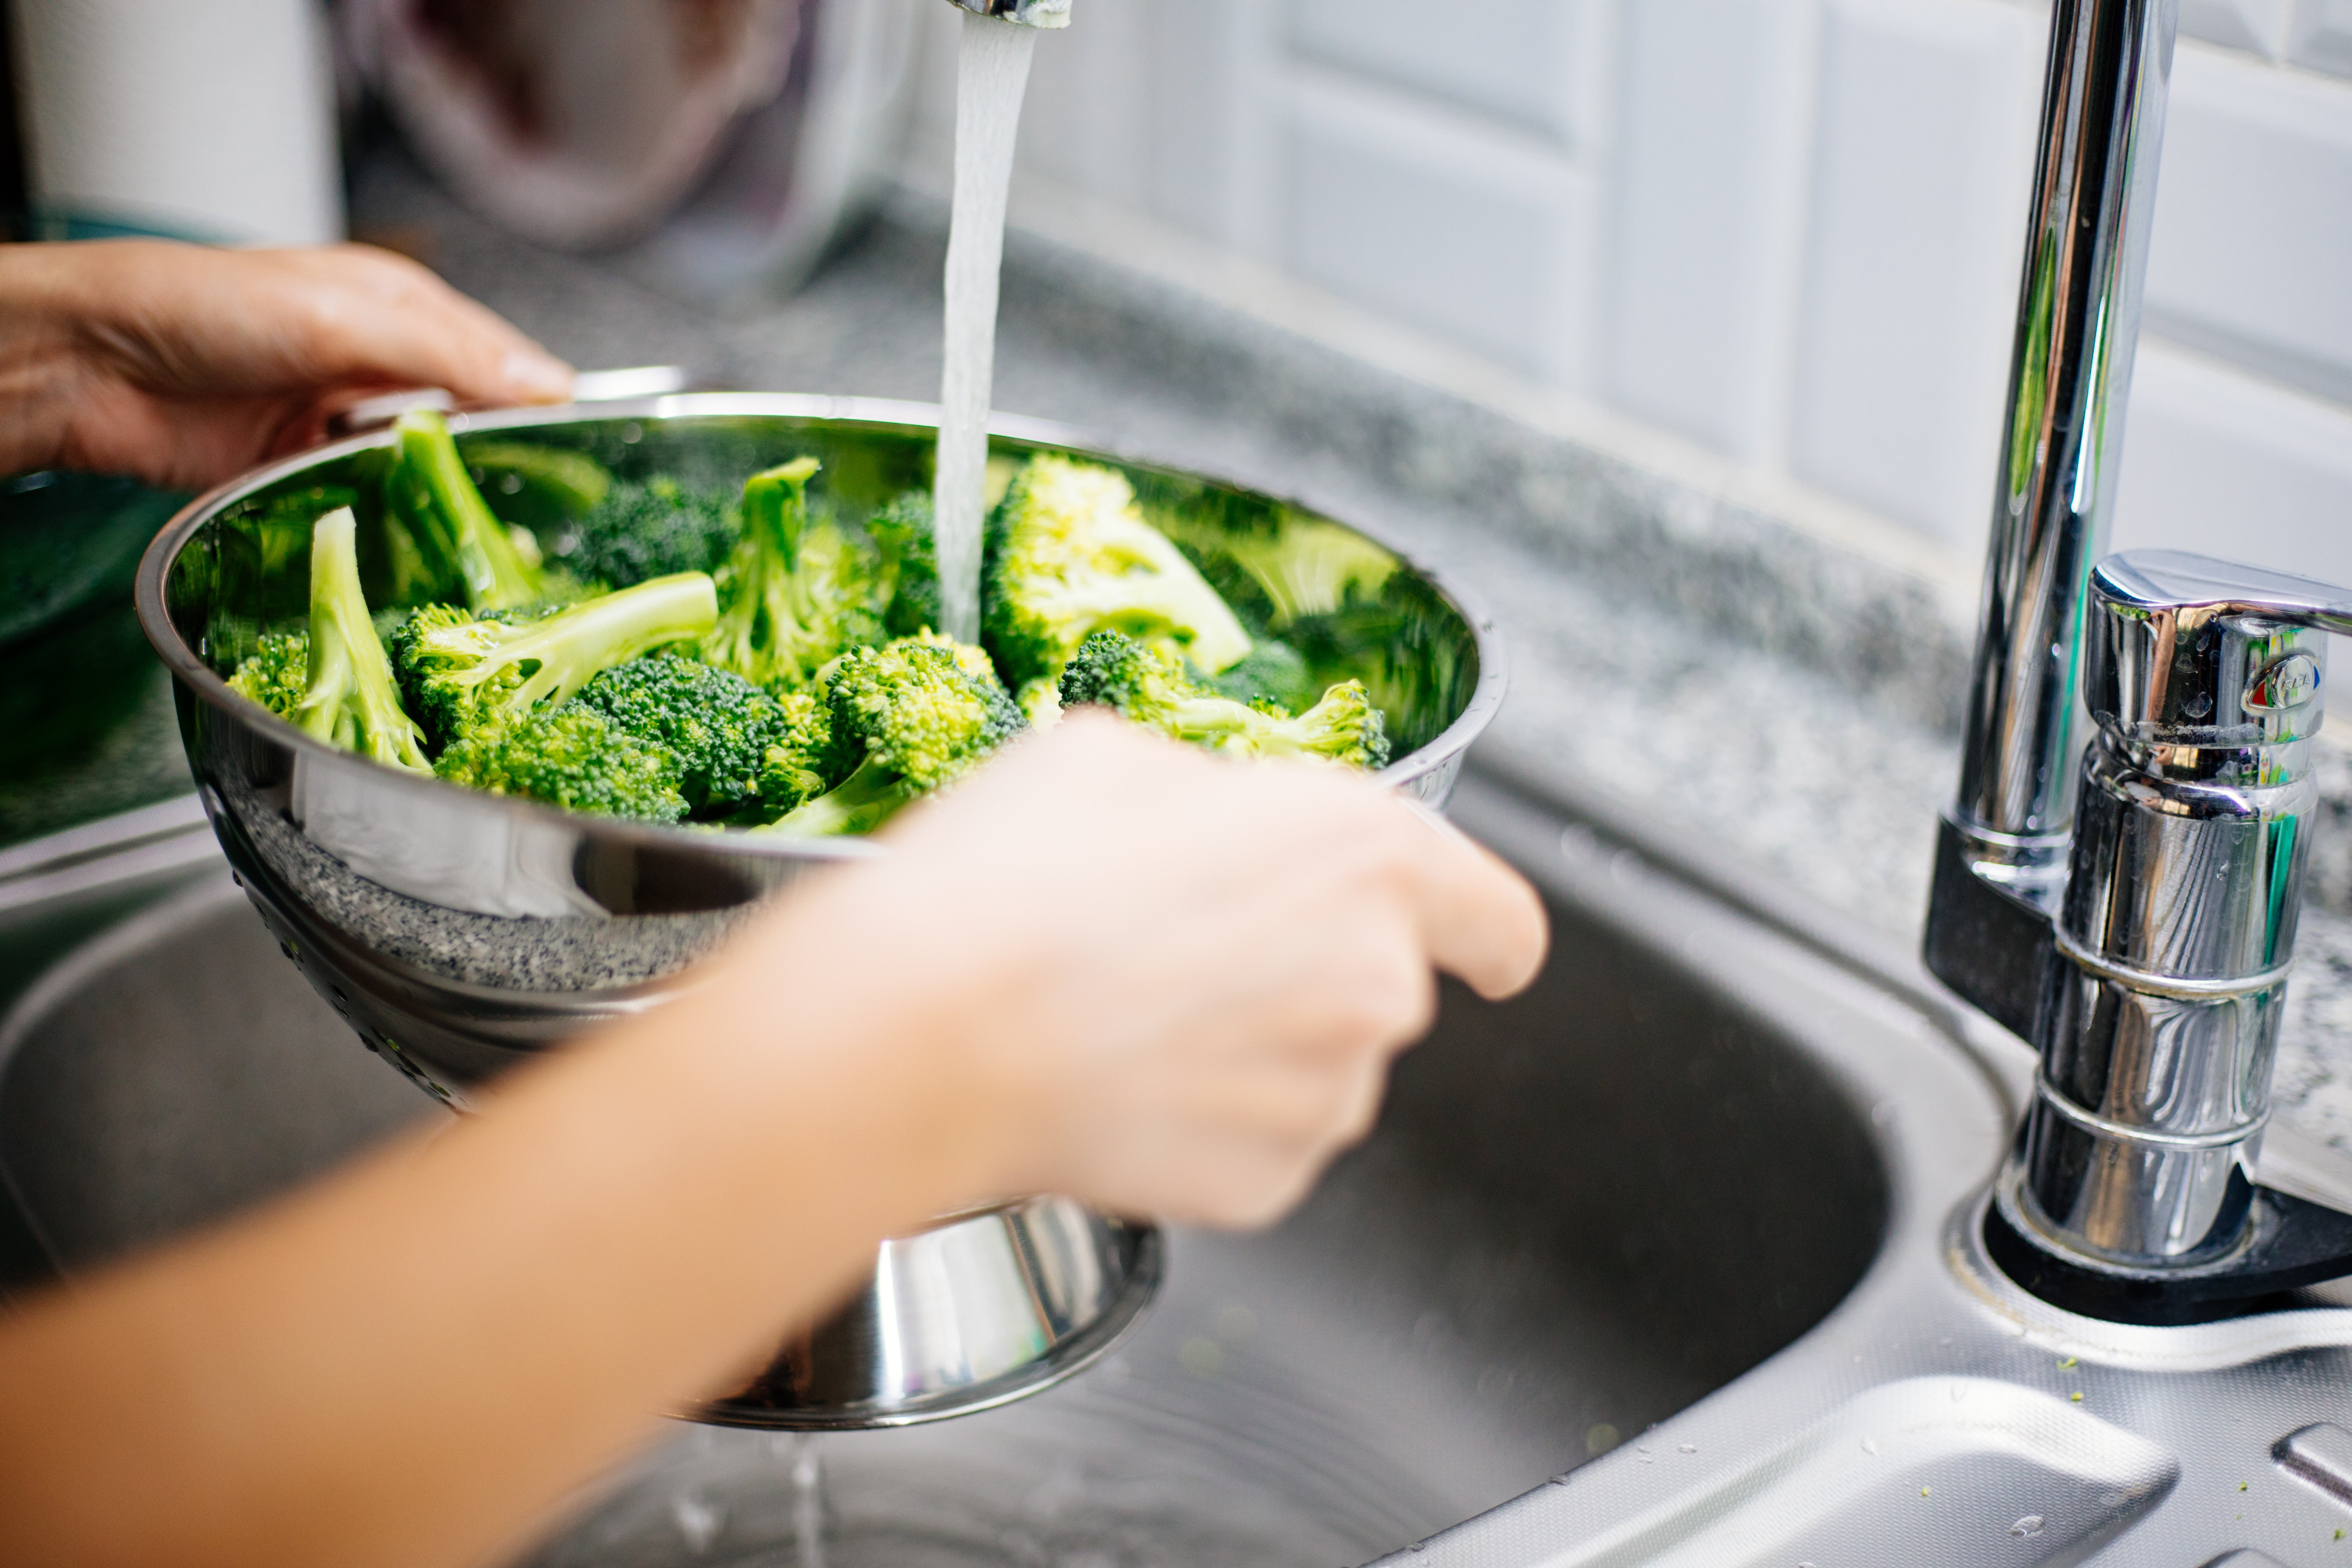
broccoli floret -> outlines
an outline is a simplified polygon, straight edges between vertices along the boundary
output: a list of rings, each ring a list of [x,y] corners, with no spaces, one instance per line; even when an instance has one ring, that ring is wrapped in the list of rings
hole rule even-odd
[[[656,478],[643,484],[615,484],[601,502],[556,537],[553,553],[565,568],[583,579],[624,588],[657,576],[689,571],[715,574],[727,563],[743,531],[734,500],[719,491],[689,490],[668,478]]]
[[[717,627],[703,640],[705,659],[763,686],[801,687],[844,650],[880,641],[881,623],[873,606],[869,561],[833,522],[808,518],[806,486],[820,466],[814,458],[803,458],[754,476],[746,484],[741,506],[744,535],[720,575],[722,612]]]
[[[387,514],[399,534],[387,533],[396,564],[407,550],[421,558],[423,571],[438,584],[437,596],[462,601],[476,612],[532,604],[543,595],[540,567],[477,490],[442,416],[428,409],[404,414],[394,424],[399,442],[383,482]]]
[[[446,746],[472,728],[513,721],[536,707],[562,703],[579,691],[599,672],[665,645],[700,638],[716,624],[715,584],[702,574],[680,574],[588,600],[540,618],[488,618],[445,604],[418,609],[392,635],[391,645],[403,691],[436,746]]]
[[[669,654],[658,654],[605,668],[587,683],[572,705],[597,710],[618,730],[648,745],[664,748],[677,759],[680,792],[696,816],[724,813],[762,795],[767,753],[793,742],[792,715],[772,697],[733,673]],[[793,806],[817,791],[788,789],[781,805]]]
[[[1280,707],[1245,705],[1196,685],[1186,677],[1180,658],[1108,629],[1091,636],[1066,668],[1059,692],[1064,706],[1099,704],[1165,734],[1218,751],[1251,755],[1319,758],[1367,769],[1385,765],[1389,752],[1383,717],[1359,680],[1334,683],[1313,708],[1295,717]]]
[[[790,811],[824,794],[852,772],[859,757],[849,754],[856,746],[840,744],[834,735],[829,707],[820,691],[805,689],[772,693],[783,719],[784,738],[768,747],[762,757],[758,787],[760,801],[769,808]]]
[[[640,820],[672,822],[687,815],[678,759],[674,753],[614,725],[603,713],[578,701],[523,714],[508,722],[484,725],[462,735],[442,753],[435,771],[446,781],[477,789],[527,797],[575,811]]]
[[[290,719],[307,691],[309,679],[310,643],[307,632],[262,636],[255,652],[240,663],[228,681],[233,689],[280,717]]]
[[[1172,648],[1211,675],[1228,669],[1249,654],[1252,640],[1233,612],[1171,542],[1144,521],[1127,479],[1112,469],[1040,454],[1021,470],[992,520],[982,605],[986,644],[1015,688],[1055,679],[1088,634],[1108,627]]]
[[[774,823],[774,831],[807,835],[870,833],[914,798],[954,782],[1026,726],[982,651],[940,637],[899,638],[878,648],[853,648],[824,674],[824,683],[833,744],[861,754],[855,768],[835,786]]]
[[[302,693],[282,715],[318,740],[407,771],[430,772],[419,729],[403,709],[390,662],[372,622],[359,580],[355,515],[345,506],[320,517],[313,529],[310,559],[310,604]],[[291,639],[278,641],[270,656],[268,689],[282,695],[294,676],[286,660]],[[257,683],[265,667],[255,667]]]
[[[868,521],[867,530],[881,556],[875,577],[885,632],[891,637],[905,637],[937,628],[940,624],[940,595],[931,496],[909,490]]]

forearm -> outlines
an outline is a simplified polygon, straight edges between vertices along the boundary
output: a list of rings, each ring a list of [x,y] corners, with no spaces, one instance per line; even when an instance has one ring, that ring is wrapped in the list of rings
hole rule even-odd
[[[59,461],[64,449],[80,364],[74,281],[56,246],[0,244],[0,474],[17,474],[49,467]]]
[[[917,1007],[855,1009],[856,955],[821,950],[758,973],[761,954],[791,954],[794,933],[783,930],[660,1012],[535,1072],[437,1141],[393,1150],[283,1207],[36,1310],[0,1337],[0,1563],[427,1564],[475,1561],[524,1531],[581,1479],[646,1439],[661,1413],[717,1391],[765,1353],[789,1324],[815,1317],[870,1261],[873,1241],[984,1186],[997,1159],[982,1117],[912,1038],[931,1026]]]

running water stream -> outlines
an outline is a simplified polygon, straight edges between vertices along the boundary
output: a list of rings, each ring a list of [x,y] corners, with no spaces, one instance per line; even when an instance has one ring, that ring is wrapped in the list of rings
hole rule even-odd
[[[1037,33],[1032,27],[969,13],[963,17],[956,120],[954,194],[945,276],[944,363],[933,509],[943,632],[967,644],[979,641],[981,555],[990,411],[1003,227],[1016,132]]]
[[[792,1521],[796,1553],[796,1568],[825,1568],[822,1463],[812,1434],[795,1434],[791,1442]]]

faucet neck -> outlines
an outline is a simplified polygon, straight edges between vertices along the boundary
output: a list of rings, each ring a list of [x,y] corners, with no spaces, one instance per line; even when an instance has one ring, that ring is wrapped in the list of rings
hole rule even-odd
[[[2058,0],[2053,13],[2051,49],[2021,281],[1958,796],[1952,816],[1966,859],[2032,904],[2054,908],[2074,798],[2075,652],[2084,577],[2103,549],[2117,475],[2136,344],[2178,0]]]

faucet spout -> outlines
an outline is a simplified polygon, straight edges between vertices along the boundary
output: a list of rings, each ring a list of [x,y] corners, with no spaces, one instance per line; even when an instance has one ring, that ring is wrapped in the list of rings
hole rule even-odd
[[[950,4],[975,15],[990,16],[1043,29],[1065,28],[1069,25],[1071,0],[948,0]]]
[[[2178,0],[2056,0],[2051,42],[1972,681],[1966,714],[1959,792],[1942,826],[1926,956],[1930,970],[2013,1031],[2028,1032],[2049,922],[2063,887],[2075,784],[2077,658],[2085,577],[2102,552],[2117,479],[2156,186]]]

